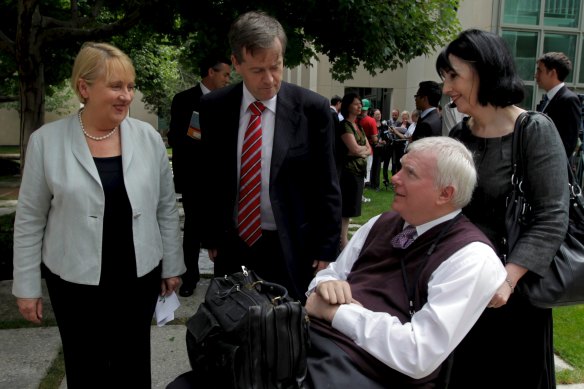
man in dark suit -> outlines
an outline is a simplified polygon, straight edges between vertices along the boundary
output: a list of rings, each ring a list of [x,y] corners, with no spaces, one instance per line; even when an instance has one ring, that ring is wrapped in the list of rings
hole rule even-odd
[[[198,264],[200,245],[200,222],[199,218],[200,196],[204,184],[200,179],[200,173],[202,162],[200,128],[190,122],[194,111],[199,112],[200,98],[211,91],[228,85],[230,80],[231,60],[213,57],[209,57],[201,61],[200,66],[201,82],[196,86],[175,95],[172,102],[170,127],[168,135],[168,141],[173,150],[172,159],[175,188],[176,192],[182,194],[182,201],[185,214],[184,224],[183,249],[187,272],[182,275],[182,283],[178,293],[185,298],[192,295],[200,278]]]
[[[330,100],[331,106],[330,104],[331,115],[333,123],[335,135],[334,138],[334,146],[335,164],[338,176],[339,178],[340,176],[341,169],[345,161],[347,153],[347,149],[344,143],[341,138],[342,134],[342,128],[339,123],[344,119],[340,111],[342,99],[339,95],[335,95]]]
[[[316,271],[323,268],[336,258],[340,240],[341,215],[340,196],[333,152],[334,140],[333,124],[328,100],[313,92],[281,81],[284,66],[283,60],[287,39],[280,22],[263,13],[249,12],[240,16],[231,27],[229,38],[232,51],[232,63],[244,82],[213,92],[201,99],[201,126],[203,146],[206,157],[206,186],[203,244],[214,263],[216,276],[241,270],[241,264],[253,269],[263,278],[286,286],[291,296],[304,302],[308,284]],[[248,186],[248,176],[255,178],[248,193],[242,193]],[[252,146],[248,142],[248,135],[257,137]],[[250,162],[255,158],[259,158],[261,153],[261,162]]]
[[[563,53],[559,52],[550,52],[541,56],[537,61],[537,66],[535,77],[538,86],[546,90],[542,100],[538,105],[537,110],[546,114],[552,119],[559,133],[565,148],[567,156],[571,157],[577,145],[578,136],[581,125],[581,106],[580,101],[577,95],[565,86],[564,81],[572,68],[572,64],[568,57]]]
[[[442,136],[442,119],[437,109],[439,103],[442,95],[441,88],[439,84],[433,81],[424,81],[419,83],[419,88],[415,96],[415,101],[416,109],[420,111],[421,113],[417,123],[415,131],[412,136],[412,142],[418,139],[431,136]]]

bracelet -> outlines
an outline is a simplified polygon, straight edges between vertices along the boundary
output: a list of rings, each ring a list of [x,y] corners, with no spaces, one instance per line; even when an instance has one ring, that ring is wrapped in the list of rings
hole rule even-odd
[[[508,285],[511,289],[512,293],[514,291],[514,287],[510,279],[509,278],[505,278],[507,279],[505,280]]]

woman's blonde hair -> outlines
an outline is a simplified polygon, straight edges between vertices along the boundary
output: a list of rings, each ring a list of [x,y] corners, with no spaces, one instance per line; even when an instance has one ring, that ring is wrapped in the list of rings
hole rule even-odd
[[[76,57],[73,67],[70,83],[73,89],[82,103],[86,102],[79,90],[79,80],[83,79],[87,84],[91,85],[98,79],[103,76],[108,81],[112,74],[124,74],[133,79],[135,78],[135,69],[131,60],[127,55],[115,46],[105,43],[85,42]]]

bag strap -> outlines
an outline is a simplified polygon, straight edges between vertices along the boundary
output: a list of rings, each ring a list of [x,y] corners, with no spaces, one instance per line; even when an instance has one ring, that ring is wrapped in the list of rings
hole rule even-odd
[[[523,163],[524,158],[523,131],[529,115],[529,112],[525,111],[516,120],[513,136],[512,156],[513,170],[511,181],[514,189],[523,194],[522,184],[526,176],[525,171],[525,167]],[[584,210],[584,198],[582,195],[582,190],[575,176],[568,159],[566,159],[570,197],[581,210]]]
[[[289,298],[287,289],[282,285],[275,283],[269,282],[260,277],[252,270],[248,269],[244,266],[241,266],[243,272],[235,274],[243,276],[243,279],[239,281],[243,284],[238,286],[245,286],[251,289],[256,289],[260,293],[270,296],[271,304],[277,305],[281,302],[286,302]]]
[[[512,173],[511,180],[514,190],[517,190],[523,193],[522,186],[523,180],[525,176],[525,168],[523,162],[523,132],[528,116],[528,112],[526,111],[519,115],[515,122],[512,141]]]
[[[426,253],[426,256],[417,267],[412,284],[410,285],[408,281],[408,275],[406,270],[404,258],[400,257],[400,263],[404,287],[407,293],[409,305],[410,320],[415,312],[415,291],[424,265],[435,250],[437,245],[444,235],[458,219],[462,216],[462,212],[460,212],[445,225],[441,230]]]

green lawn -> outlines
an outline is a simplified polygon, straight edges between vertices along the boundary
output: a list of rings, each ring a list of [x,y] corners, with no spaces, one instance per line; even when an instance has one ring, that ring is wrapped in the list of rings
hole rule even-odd
[[[20,152],[20,147],[18,146],[0,146],[0,154],[19,154]]]

